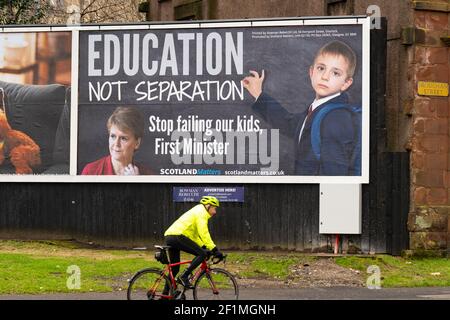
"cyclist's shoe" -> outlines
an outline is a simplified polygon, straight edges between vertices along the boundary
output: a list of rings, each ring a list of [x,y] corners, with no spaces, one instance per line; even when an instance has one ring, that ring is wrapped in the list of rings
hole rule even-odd
[[[187,276],[180,276],[179,278],[178,276],[177,282],[181,284],[184,288],[188,289],[192,289],[194,288],[192,284],[190,282]]]
[[[175,301],[176,300],[186,300],[186,297],[184,293],[178,290],[176,291],[175,291],[173,295]]]

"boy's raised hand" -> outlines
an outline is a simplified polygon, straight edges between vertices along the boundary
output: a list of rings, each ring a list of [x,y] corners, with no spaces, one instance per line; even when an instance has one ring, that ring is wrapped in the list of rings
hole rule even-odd
[[[258,72],[257,72],[253,70],[250,70],[250,75],[246,77],[242,80],[243,85],[254,98],[257,99],[262,92],[262,86],[265,76],[264,70],[262,70],[261,75],[261,77]]]

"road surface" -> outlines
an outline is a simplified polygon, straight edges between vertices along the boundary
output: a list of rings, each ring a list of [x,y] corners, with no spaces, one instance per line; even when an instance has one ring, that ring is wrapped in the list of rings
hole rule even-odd
[[[288,288],[276,289],[240,288],[240,300],[450,300],[450,287],[403,288],[395,288],[375,289],[344,287],[331,287],[327,288]],[[58,294],[24,295],[0,295],[0,300],[126,300],[126,291],[106,293],[80,293]],[[191,301],[192,297],[191,292],[187,292],[187,299]]]

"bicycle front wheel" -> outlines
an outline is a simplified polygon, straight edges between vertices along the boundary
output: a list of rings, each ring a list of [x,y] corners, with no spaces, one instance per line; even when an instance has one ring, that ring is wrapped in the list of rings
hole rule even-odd
[[[170,299],[172,294],[172,287],[168,277],[164,273],[163,271],[156,269],[144,269],[135,274],[131,280],[128,287],[127,296],[127,300],[155,300]]]
[[[219,268],[215,268],[203,272],[196,281],[194,286],[193,297],[196,300],[237,300],[239,295],[239,291],[237,282],[232,274],[225,270]]]

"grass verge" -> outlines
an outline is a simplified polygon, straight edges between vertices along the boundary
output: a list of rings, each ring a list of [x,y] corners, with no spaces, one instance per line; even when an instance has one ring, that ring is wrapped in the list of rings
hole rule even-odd
[[[94,248],[72,242],[60,241],[9,241],[0,241],[0,294],[25,294],[83,292],[100,292],[123,291],[127,289],[129,279],[140,269],[151,267],[162,268],[161,264],[156,261],[153,256],[153,250],[110,250]],[[313,257],[301,256],[293,254],[269,253],[249,253],[233,252],[228,254],[226,265],[220,264],[241,279],[265,279],[279,281],[285,280],[289,275],[289,269],[292,265],[313,260]],[[67,283],[73,283],[69,266],[76,266],[80,271],[80,289],[74,290],[68,288]],[[181,254],[183,260],[192,259],[190,255]]]
[[[380,267],[381,287],[416,287],[441,286],[450,286],[450,260],[446,258],[413,258],[409,259],[401,257],[395,257],[387,255],[379,255],[371,257],[340,257],[335,259],[336,263],[342,267],[355,269],[365,273],[370,265],[374,265]]]
[[[151,267],[161,268],[163,266],[154,260],[153,251],[131,250],[109,250],[68,241],[0,241],[0,294],[25,294],[56,293],[125,291],[128,285],[127,280],[140,269]],[[255,287],[265,282],[266,287],[276,287],[297,285],[301,287],[345,285],[349,283],[358,283],[362,286],[369,275],[366,269],[371,265],[377,265],[381,271],[381,287],[450,286],[450,260],[443,258],[404,258],[385,255],[362,257],[351,256],[343,257],[323,258],[296,253],[278,252],[228,252],[227,265],[220,264],[219,267],[225,268],[236,275],[242,286],[249,280]],[[73,284],[69,267],[75,265],[81,272],[81,288],[77,290],[69,289],[67,284]],[[182,259],[191,259],[191,255],[182,255]],[[335,282],[342,275],[343,282]]]

